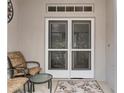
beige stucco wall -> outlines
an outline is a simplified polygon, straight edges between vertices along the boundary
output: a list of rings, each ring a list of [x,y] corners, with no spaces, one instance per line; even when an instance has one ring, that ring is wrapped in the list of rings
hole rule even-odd
[[[106,51],[106,74],[107,82],[112,89],[114,93],[116,93],[117,79],[116,81],[117,77],[117,32],[116,28],[117,30],[116,18],[117,20],[116,16],[117,18],[116,14],[117,16],[116,9],[116,0],[107,0],[107,13],[106,20],[107,18],[106,25],[106,30],[107,28],[106,33],[106,46],[107,44]]]
[[[14,15],[12,20],[8,25],[8,29],[7,27],[8,31],[7,29],[8,34],[6,35],[8,35],[7,38],[8,42],[7,43],[7,50],[10,51],[18,50],[18,33],[19,31],[17,26],[18,18],[18,8],[19,4],[18,6],[18,0],[12,0],[14,11]]]
[[[19,50],[21,50],[25,56],[27,60],[34,60],[39,61],[42,67],[44,68],[45,62],[45,30],[44,25],[45,21],[45,17],[95,17],[95,78],[99,80],[105,80],[106,78],[106,73],[105,75],[106,67],[105,49],[106,41],[106,3],[105,1],[107,0],[19,0],[19,4],[18,19],[18,29],[19,33],[18,35],[19,41],[18,39],[19,46]],[[52,13],[46,13],[46,6],[45,8],[46,3],[92,3],[92,1],[95,5],[95,12],[90,14],[77,13],[77,14],[71,13],[63,14],[65,13],[60,13],[56,14]]]

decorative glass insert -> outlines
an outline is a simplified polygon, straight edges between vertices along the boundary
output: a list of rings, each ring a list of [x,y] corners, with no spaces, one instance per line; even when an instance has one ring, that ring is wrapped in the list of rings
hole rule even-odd
[[[73,51],[72,54],[72,70],[86,70],[84,69],[89,70],[91,69],[91,52],[89,51]]]
[[[91,47],[91,21],[72,21],[72,27],[73,25],[72,30],[73,34],[72,35],[72,40],[73,38],[72,43],[72,47],[76,49],[90,49]]]
[[[49,70],[57,70],[55,69],[60,70],[66,70],[68,66],[67,61],[68,57],[67,59],[67,52],[63,51],[49,51],[49,59],[48,64],[49,68],[48,66]]]
[[[48,9],[49,12],[55,12],[56,10],[56,6],[49,6]]]
[[[67,29],[68,25],[67,27],[67,21],[49,21],[49,48],[56,49],[63,49],[67,48],[67,44],[68,38],[67,40],[68,33]]]

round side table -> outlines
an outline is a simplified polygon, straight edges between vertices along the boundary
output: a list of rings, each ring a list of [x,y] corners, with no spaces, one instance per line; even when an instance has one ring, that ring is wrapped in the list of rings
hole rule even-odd
[[[30,85],[30,93],[32,93],[32,88],[34,93],[35,89],[35,86],[33,85],[38,84],[47,83],[48,81],[48,89],[50,89],[50,93],[52,93],[52,80],[53,76],[51,74],[45,73],[39,73],[41,74],[37,74],[29,78],[31,84]]]

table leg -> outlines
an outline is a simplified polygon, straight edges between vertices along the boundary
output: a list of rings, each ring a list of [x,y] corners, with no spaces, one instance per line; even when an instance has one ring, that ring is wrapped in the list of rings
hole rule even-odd
[[[28,88],[28,92],[30,92],[30,82],[28,80],[27,84]]]
[[[32,83],[30,83],[30,93],[32,93]]]
[[[35,92],[35,87],[33,82],[32,86],[33,84],[33,92]]]
[[[24,93],[26,93],[25,85],[24,83],[23,90],[24,88]]]
[[[50,81],[50,93],[52,93],[52,78]]]
[[[48,90],[50,87],[50,79],[48,82]]]

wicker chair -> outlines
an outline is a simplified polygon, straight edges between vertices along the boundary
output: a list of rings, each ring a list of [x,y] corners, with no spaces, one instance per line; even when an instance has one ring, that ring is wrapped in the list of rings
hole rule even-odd
[[[25,76],[29,76],[37,74],[41,71],[40,64],[38,62],[34,61],[26,61],[23,55],[20,51],[16,51],[12,52],[8,52],[8,56],[9,68],[14,70],[13,71],[11,74],[11,77],[16,77]],[[32,64],[33,66],[34,67],[29,67],[29,64]]]

